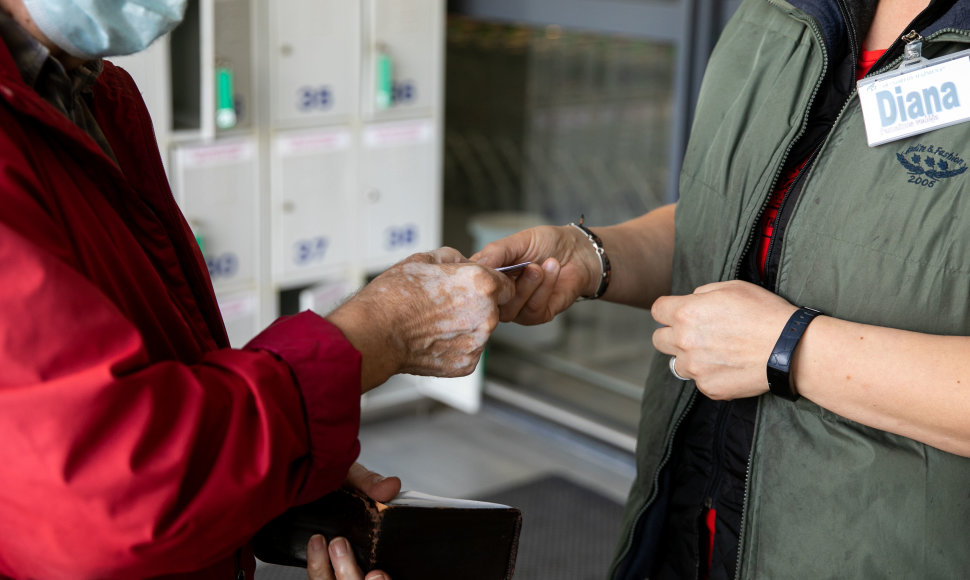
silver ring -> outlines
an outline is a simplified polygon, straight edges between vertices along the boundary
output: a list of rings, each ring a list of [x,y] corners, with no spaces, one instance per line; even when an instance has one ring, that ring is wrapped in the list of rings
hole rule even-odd
[[[677,371],[675,367],[676,363],[676,356],[672,356],[669,360],[669,369],[672,374],[678,379],[682,381],[687,381],[691,379],[689,379],[680,375]]]

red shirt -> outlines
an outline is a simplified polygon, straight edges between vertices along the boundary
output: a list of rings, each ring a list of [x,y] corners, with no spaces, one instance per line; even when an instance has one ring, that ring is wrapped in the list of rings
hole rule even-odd
[[[0,46],[0,289],[0,578],[143,578],[171,574],[184,578],[233,578],[240,565],[253,575],[254,561],[245,548],[254,531],[292,505],[313,499],[339,486],[359,450],[360,357],[336,327],[310,312],[276,322],[243,349],[230,349],[201,254],[169,191],[147,110],[129,75],[107,63],[94,88],[92,109],[119,163],[110,160],[91,138],[25,85],[4,44]]]

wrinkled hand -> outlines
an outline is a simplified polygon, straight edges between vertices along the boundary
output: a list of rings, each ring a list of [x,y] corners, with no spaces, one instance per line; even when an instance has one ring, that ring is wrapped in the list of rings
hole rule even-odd
[[[655,320],[663,326],[653,334],[653,344],[659,351],[676,357],[676,369],[680,375],[693,379],[701,392],[713,399],[726,400],[760,395],[768,391],[766,367],[769,356],[788,319],[797,308],[782,298],[756,285],[740,281],[730,281],[710,284],[697,288],[692,295],[663,297],[656,300],[651,311]]]
[[[600,271],[600,264],[588,240],[573,226],[541,226],[526,230],[488,244],[470,259],[493,268],[528,261],[533,262],[516,279],[514,297],[500,307],[500,319],[505,322],[512,321],[525,325],[532,325],[547,322],[573,304],[579,296],[591,294],[595,291]]]
[[[416,254],[393,266],[372,281],[328,318],[344,331],[350,341],[364,354],[364,365],[380,366],[380,372],[375,372],[377,385],[392,374],[399,373],[447,377],[465,376],[475,369],[489,337],[499,321],[499,307],[514,295],[514,284],[508,276],[464,259],[460,253],[450,248],[442,248],[432,252]]]
[[[327,545],[324,537],[318,534],[311,537],[307,546],[307,568],[308,580],[391,580],[388,575],[377,570],[369,572],[365,578],[357,564],[350,545],[345,538],[335,538]],[[367,469],[358,463],[353,463],[343,486],[357,489],[379,502],[388,502],[400,492],[401,482],[398,477],[384,477]]]
[[[359,298],[374,301],[375,306],[394,313],[392,327],[397,330],[395,337],[400,347],[407,355],[400,371],[415,374],[452,377],[466,375],[475,369],[486,342],[498,322],[498,304],[506,303],[514,291],[511,279],[495,271],[464,260],[460,253],[450,248],[443,248],[426,254],[416,254],[396,265],[372,281],[360,294]]]

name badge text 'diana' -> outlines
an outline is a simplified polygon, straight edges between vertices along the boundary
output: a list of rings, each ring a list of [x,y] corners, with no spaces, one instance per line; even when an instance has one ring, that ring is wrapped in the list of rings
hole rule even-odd
[[[920,59],[915,62],[904,62],[899,69],[859,80],[857,86],[866,128],[868,145],[871,147],[970,120],[970,51],[963,52],[932,60]]]

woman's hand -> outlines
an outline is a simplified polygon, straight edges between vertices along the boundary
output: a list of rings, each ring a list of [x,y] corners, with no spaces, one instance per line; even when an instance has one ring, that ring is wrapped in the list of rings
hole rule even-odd
[[[756,285],[739,280],[702,285],[690,295],[661,297],[656,300],[651,311],[655,320],[663,326],[653,334],[653,344],[659,351],[676,357],[677,374],[694,380],[699,390],[712,399],[731,399],[757,396],[768,391],[766,368],[769,356],[788,319],[797,308],[782,298]]]
[[[580,295],[591,295],[597,290],[600,274],[600,263],[590,243],[577,228],[570,226],[541,226],[526,230],[488,244],[470,259],[493,268],[528,261],[532,262],[516,279],[514,296],[500,307],[500,320],[530,325],[548,322],[556,315],[571,306]]]

